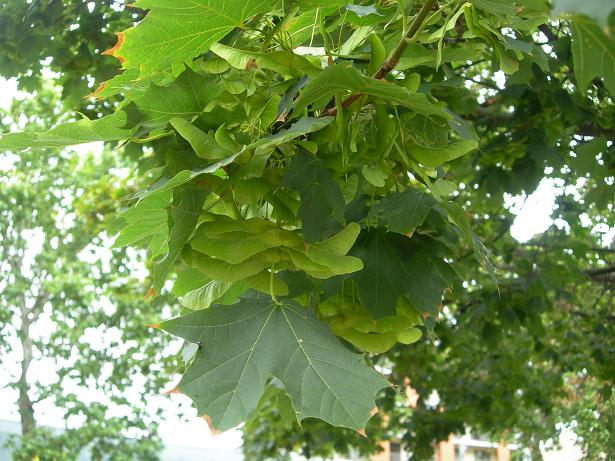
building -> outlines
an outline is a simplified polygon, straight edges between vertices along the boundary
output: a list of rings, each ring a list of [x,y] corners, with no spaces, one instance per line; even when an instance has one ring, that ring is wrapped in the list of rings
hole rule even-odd
[[[498,444],[494,443],[470,434],[460,436],[455,436],[451,435],[447,441],[440,442],[435,449],[435,456],[434,461],[510,461],[511,450],[519,449],[516,445],[508,445],[504,443]],[[383,451],[373,457],[370,461],[404,461],[409,459],[409,454],[404,451],[400,444],[388,442],[382,443]]]
[[[240,451],[236,450],[215,450],[206,448],[174,445],[166,444],[161,455],[161,461],[242,461],[243,457]],[[4,446],[10,435],[20,434],[20,424],[14,421],[0,420],[0,461],[12,461],[10,451]],[[78,461],[89,461],[88,455],[83,454]]]

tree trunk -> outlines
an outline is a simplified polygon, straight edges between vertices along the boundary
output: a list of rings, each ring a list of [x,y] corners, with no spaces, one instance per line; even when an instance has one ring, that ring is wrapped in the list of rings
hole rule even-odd
[[[36,425],[33,404],[29,394],[30,388],[27,378],[27,373],[32,361],[32,352],[33,346],[30,334],[30,329],[32,320],[30,317],[32,310],[26,307],[25,299],[21,299],[20,314],[21,326],[19,331],[19,335],[23,356],[21,364],[21,373],[18,383],[19,396],[18,407],[20,416],[22,436],[34,430]]]

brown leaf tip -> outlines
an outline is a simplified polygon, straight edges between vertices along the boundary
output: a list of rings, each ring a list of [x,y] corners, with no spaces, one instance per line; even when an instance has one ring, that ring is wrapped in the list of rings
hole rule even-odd
[[[102,52],[102,55],[109,55],[114,57],[120,61],[120,63],[124,63],[125,59],[115,53],[122,47],[124,40],[124,34],[121,32],[116,32],[115,34],[117,37],[117,41],[115,45],[111,48],[108,49]]]
[[[180,390],[179,386],[176,386],[171,389],[162,393],[164,394],[162,395],[179,394],[181,393]]]
[[[98,99],[102,99],[97,95],[103,91],[106,86],[106,82],[103,82],[99,84],[95,91],[85,96],[84,95],[84,99],[91,97],[94,97]]]
[[[156,293],[153,287],[151,287],[147,292],[145,296],[146,301],[147,300],[156,296]]]
[[[200,417],[205,420],[212,434],[213,435],[217,435],[222,433],[222,431],[220,431],[215,428],[209,415],[201,415]]]
[[[365,428],[360,428],[362,429],[357,429],[356,432],[363,437],[367,438],[367,434],[366,433]]]
[[[158,329],[162,326],[161,325],[160,323],[155,323],[151,324],[147,324],[144,326],[148,327]]]

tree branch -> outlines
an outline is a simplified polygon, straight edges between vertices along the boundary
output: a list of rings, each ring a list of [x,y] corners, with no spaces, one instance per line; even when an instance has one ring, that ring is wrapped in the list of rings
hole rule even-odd
[[[601,268],[596,268],[588,269],[584,271],[585,273],[591,280],[608,282],[615,281],[615,265],[611,265],[613,266],[609,266]]]
[[[436,4],[437,0],[427,0],[415,17],[408,30],[394,49],[389,57],[380,67],[372,77],[372,78],[380,80],[384,78],[395,68],[408,45],[414,41],[415,37],[423,28],[423,23],[428,14]],[[342,108],[345,109],[362,96],[362,94],[358,93],[347,98],[342,104]],[[324,111],[322,116],[333,116],[337,114],[337,106],[332,106]]]

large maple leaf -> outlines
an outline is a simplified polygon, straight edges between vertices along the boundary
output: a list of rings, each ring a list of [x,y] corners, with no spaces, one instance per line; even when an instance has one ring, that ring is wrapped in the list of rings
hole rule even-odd
[[[240,302],[231,306],[218,305],[161,323],[161,328],[194,343],[199,343],[200,347],[179,384],[179,391],[189,396],[196,404],[199,415],[207,415],[216,429],[226,430],[246,421],[254,410],[268,382],[275,377],[285,386],[299,420],[309,417],[320,418],[334,425],[362,431],[371,415],[377,391],[387,386],[386,380],[367,364],[362,356],[349,350],[307,309],[290,300],[275,301],[249,292]]]

